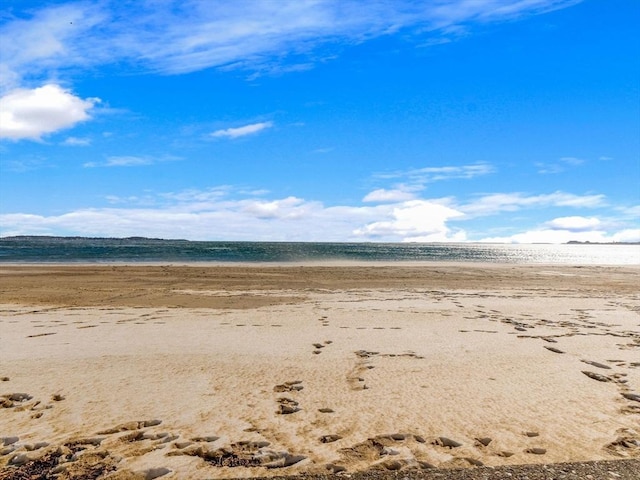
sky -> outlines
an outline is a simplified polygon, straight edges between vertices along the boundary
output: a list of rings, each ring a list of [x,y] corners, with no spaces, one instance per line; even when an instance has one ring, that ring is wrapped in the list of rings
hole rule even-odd
[[[563,243],[569,241],[640,242],[640,30],[640,1],[630,0],[180,0],[54,1],[2,0],[0,18],[0,236],[43,235],[110,237],[140,236],[197,240],[266,241]]]

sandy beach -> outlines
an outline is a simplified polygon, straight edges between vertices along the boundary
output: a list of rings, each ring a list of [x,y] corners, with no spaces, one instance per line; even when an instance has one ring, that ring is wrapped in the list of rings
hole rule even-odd
[[[311,475],[369,475],[402,473],[407,478],[441,478],[433,475],[462,468],[483,471],[488,467],[599,461],[615,474],[605,461],[630,460],[634,466],[640,457],[640,267],[454,264],[419,265],[137,266],[128,265],[34,266],[0,265],[0,478],[208,479]]]

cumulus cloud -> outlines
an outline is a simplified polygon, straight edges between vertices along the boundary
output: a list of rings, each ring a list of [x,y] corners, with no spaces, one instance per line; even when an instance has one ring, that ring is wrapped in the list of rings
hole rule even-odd
[[[464,231],[453,232],[445,223],[460,214],[452,209],[430,201],[414,201],[372,206],[325,206],[320,202],[292,196],[281,198],[256,198],[233,187],[223,186],[205,190],[194,190],[156,195],[154,199],[149,195],[125,197],[110,196],[105,200],[112,206],[105,208],[81,209],[58,215],[45,216],[19,213],[0,215],[0,235],[27,234],[56,234],[117,237],[141,235],[155,237],[203,240],[321,241],[433,241],[464,240]]]
[[[327,206],[320,202],[293,196],[267,198],[268,192],[223,185],[203,190],[194,189],[158,194],[146,192],[140,196],[110,196],[104,200],[112,206],[105,208],[81,209],[51,216],[17,213],[0,215],[0,236],[24,234],[107,236],[123,237],[140,235],[167,238],[185,238],[193,240],[327,241],[434,242],[463,241],[468,240],[507,243],[565,243],[572,240],[595,242],[629,242],[640,241],[636,218],[626,222],[614,217],[565,216],[557,217],[529,228],[525,226],[510,235],[483,237],[477,232],[471,239],[462,227],[470,218],[453,199],[418,199],[369,205],[345,205]],[[530,199],[516,194],[521,203],[534,207],[551,200],[547,197]],[[555,193],[550,197],[559,202],[578,203],[576,196]],[[510,198],[513,194],[502,194]]]
[[[640,243],[640,228],[635,228],[633,229],[624,229],[611,235],[611,241],[617,242]]]
[[[535,228],[507,236],[489,237],[479,240],[483,242],[502,243],[565,243],[573,241],[597,243],[626,242],[640,242],[640,228],[624,228],[620,230],[616,229],[617,221],[604,222],[595,217],[570,216],[556,218],[542,224],[539,228]]]
[[[270,121],[266,122],[263,122],[246,125],[240,127],[224,129],[218,130],[210,134],[213,137],[234,139],[236,138],[254,134],[266,129],[271,128],[274,124]]]
[[[547,229],[542,228],[523,232],[509,236],[484,238],[479,242],[494,243],[515,243],[520,244],[543,243],[551,243],[558,244],[567,243],[572,241],[596,243],[603,243],[640,242],[640,229],[625,229],[617,232],[609,233],[603,230],[599,230],[576,232],[567,230]]]
[[[242,210],[247,213],[260,219],[292,219],[301,218],[310,211],[310,205],[302,199],[291,196],[280,200],[268,201],[256,200],[245,202]]]
[[[44,135],[71,127],[90,118],[89,112],[100,100],[96,98],[81,99],[56,84],[47,84],[41,87],[33,89],[15,89],[0,98],[0,138],[6,138],[14,140],[25,139],[33,139],[38,140]]]
[[[405,201],[415,199],[415,194],[411,192],[405,190],[397,189],[378,189],[373,191],[368,194],[363,198],[363,202],[388,203],[392,203]]]
[[[587,205],[597,205],[600,216],[549,216],[550,220],[533,225],[518,223],[519,227],[510,229],[508,234],[490,237],[477,231],[471,236],[464,228],[465,222],[474,225],[473,217],[465,211],[469,204],[461,204],[454,198],[414,199],[356,205],[325,205],[321,202],[294,196],[275,197],[266,191],[223,185],[202,190],[196,189],[163,193],[144,192],[140,195],[117,196],[109,195],[105,200],[106,208],[81,209],[50,216],[19,213],[0,214],[0,235],[73,235],[122,237],[139,235],[167,238],[186,238],[192,240],[332,241],[420,242],[481,241],[511,243],[565,243],[572,240],[595,242],[625,242],[640,241],[640,231],[637,227],[637,217],[606,217],[601,207],[602,197],[579,196],[561,192],[545,195],[527,196],[520,194],[492,194],[481,210],[482,215],[502,213],[506,201],[516,201],[515,211],[526,208],[534,211],[537,217],[546,210],[562,205],[562,212]],[[107,160],[116,165],[136,164],[147,160],[140,157],[113,157]],[[502,225],[509,224],[511,216],[507,213],[500,221]],[[492,205],[494,210],[487,210],[487,205]]]
[[[461,212],[440,204],[423,200],[412,200],[397,205],[389,212],[388,219],[370,223],[363,227],[354,231],[356,235],[369,239],[385,238],[400,241],[451,241],[451,231],[445,223],[450,219],[463,216]],[[455,240],[463,240],[459,234]]]
[[[572,232],[592,231],[601,226],[601,222],[598,218],[594,217],[571,216],[569,217],[564,217],[556,218],[546,223],[546,225],[553,230],[564,230]]]

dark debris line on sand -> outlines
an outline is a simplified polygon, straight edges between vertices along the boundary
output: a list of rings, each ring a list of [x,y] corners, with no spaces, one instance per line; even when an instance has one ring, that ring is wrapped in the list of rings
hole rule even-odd
[[[306,475],[283,477],[272,477],[268,480],[335,480],[339,479],[360,480],[504,480],[611,480],[640,480],[640,459],[627,459],[622,460],[571,463],[486,467],[450,470],[440,469],[413,471],[400,471],[396,472],[372,471],[348,474]]]

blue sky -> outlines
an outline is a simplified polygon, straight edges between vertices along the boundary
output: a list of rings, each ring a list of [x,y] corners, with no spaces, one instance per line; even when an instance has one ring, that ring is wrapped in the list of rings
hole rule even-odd
[[[377,0],[119,1],[43,1],[3,0],[0,23],[0,235],[144,236],[201,240],[380,241],[497,241],[501,242],[640,241],[640,2],[633,0]]]

